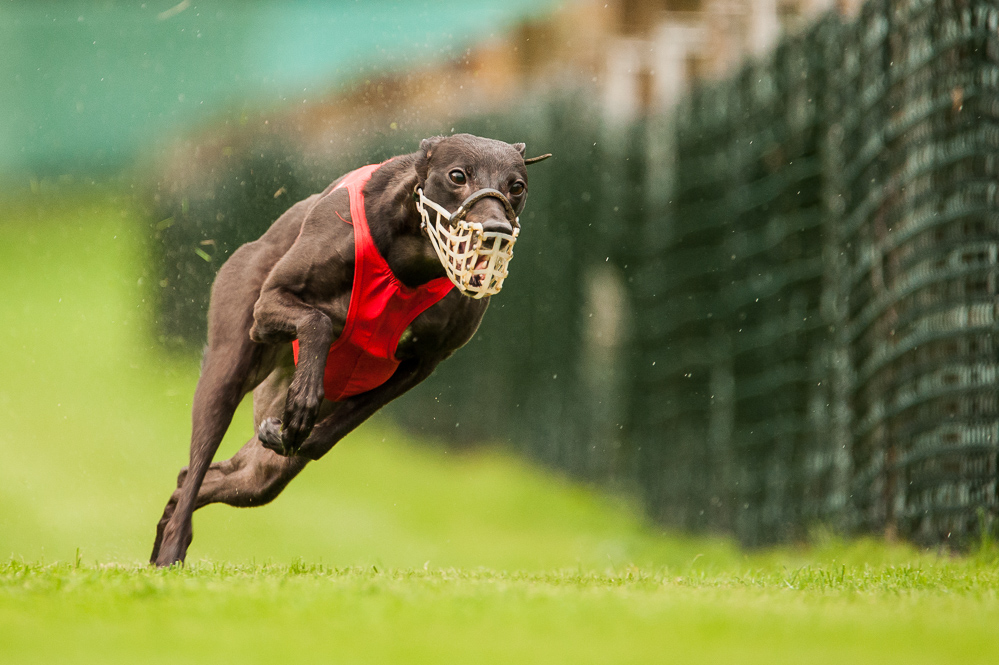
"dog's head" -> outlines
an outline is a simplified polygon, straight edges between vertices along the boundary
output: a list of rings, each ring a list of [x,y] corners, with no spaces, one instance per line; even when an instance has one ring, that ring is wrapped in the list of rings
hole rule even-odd
[[[496,190],[508,200],[516,218],[522,211],[527,198],[528,178],[524,157],[526,147],[524,143],[511,144],[496,140],[465,134],[457,134],[452,136],[427,138],[422,141],[415,166],[420,187],[426,197],[453,212],[474,193],[484,189]],[[485,197],[471,206],[465,218],[471,223],[480,223],[485,231],[504,231],[512,234],[514,221],[508,218],[508,210],[497,197]]]
[[[424,218],[424,228],[451,280],[467,295],[478,298],[498,292],[507,274],[506,270],[519,229],[519,218],[527,199],[527,164],[547,157],[526,160],[524,143],[512,144],[465,134],[423,139],[415,164],[417,176],[416,195],[419,210]]]

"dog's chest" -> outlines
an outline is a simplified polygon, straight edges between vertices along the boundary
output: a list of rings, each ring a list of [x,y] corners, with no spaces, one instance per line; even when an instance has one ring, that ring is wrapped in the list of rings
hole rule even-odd
[[[474,301],[453,293],[442,301],[419,315],[404,331],[400,338],[395,355],[398,360],[437,356],[447,356],[465,343],[477,328],[486,307],[485,301]]]
[[[445,321],[426,312],[418,317],[405,329],[400,338],[396,350],[396,359],[403,360],[414,358],[434,353],[442,347],[446,331]]]

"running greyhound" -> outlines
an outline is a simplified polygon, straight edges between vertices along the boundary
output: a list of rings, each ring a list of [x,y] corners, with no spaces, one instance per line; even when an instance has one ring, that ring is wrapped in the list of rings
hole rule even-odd
[[[190,466],[183,468],[157,527],[151,563],[167,566],[183,562],[192,539],[192,512],[216,501],[245,508],[271,502],[311,460],[318,460],[341,439],[380,408],[427,378],[438,364],[471,339],[484,315],[490,296],[498,292],[506,276],[527,195],[527,165],[551,155],[524,160],[525,145],[459,134],[422,140],[418,151],[353,171],[332,183],[327,189],[292,206],[259,239],[241,246],[221,268],[212,287],[207,343],[193,402]],[[253,391],[255,434],[231,459],[211,462],[240,401]]]

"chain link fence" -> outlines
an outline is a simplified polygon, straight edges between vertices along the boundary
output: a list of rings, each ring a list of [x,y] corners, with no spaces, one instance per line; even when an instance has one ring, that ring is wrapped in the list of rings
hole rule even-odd
[[[530,197],[510,277],[475,339],[390,410],[407,427],[453,443],[506,442],[550,467],[640,495],[656,520],[685,529],[728,532],[750,545],[799,539],[815,524],[959,546],[991,526],[999,508],[997,365],[999,214],[999,4],[982,0],[872,0],[852,22],[830,15],[725,81],[698,87],[675,111],[622,126],[606,126],[584,96],[550,100],[510,114],[468,119],[454,129],[527,143],[530,153],[555,152],[556,158],[530,169]],[[162,322],[167,338],[200,339],[209,277],[237,244],[258,234],[288,205],[362,162],[413,149],[416,140],[372,146],[360,162],[308,167],[278,148],[244,150],[211,176],[159,187],[154,215],[160,236]]]

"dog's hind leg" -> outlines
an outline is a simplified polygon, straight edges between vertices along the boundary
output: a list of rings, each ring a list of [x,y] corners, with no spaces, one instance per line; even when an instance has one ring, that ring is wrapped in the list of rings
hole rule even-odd
[[[210,464],[198,489],[191,511],[212,503],[224,503],[239,507],[259,506],[272,501],[302,469],[310,460],[304,457],[285,457],[266,449],[255,434],[232,458]],[[288,349],[284,349],[284,356],[277,359],[276,366],[254,391],[255,423],[283,412],[287,392],[294,373],[294,365]],[[166,506],[157,527],[151,562],[158,562],[168,526],[176,512],[190,478],[189,467],[184,467],[178,477],[177,486]],[[333,405],[326,402],[323,412],[329,411]]]
[[[263,505],[273,501],[307,464],[310,460],[300,457],[284,457],[263,447],[255,436],[232,457],[218,464],[217,472],[208,474],[199,492],[195,507],[199,508],[212,503],[223,503],[237,507],[250,507]]]
[[[250,507],[264,505],[274,500],[310,460],[302,457],[283,457],[263,447],[258,438],[254,435],[232,458],[211,464],[206,473],[194,504],[194,511],[212,503],[223,503],[237,507]],[[151,560],[157,559],[166,526],[176,509],[188,476],[188,469],[186,466],[179,474],[177,488],[172,495],[157,528],[157,535]]]
[[[167,521],[158,532],[158,548],[154,548],[156,566],[165,566],[184,561],[192,536],[191,519],[199,489],[216,451],[247,388],[248,379],[252,373],[259,347],[247,338],[244,340],[227,340],[227,344],[212,346],[208,349],[193,400],[191,449],[188,470],[176,501],[171,500],[164,512]]]

